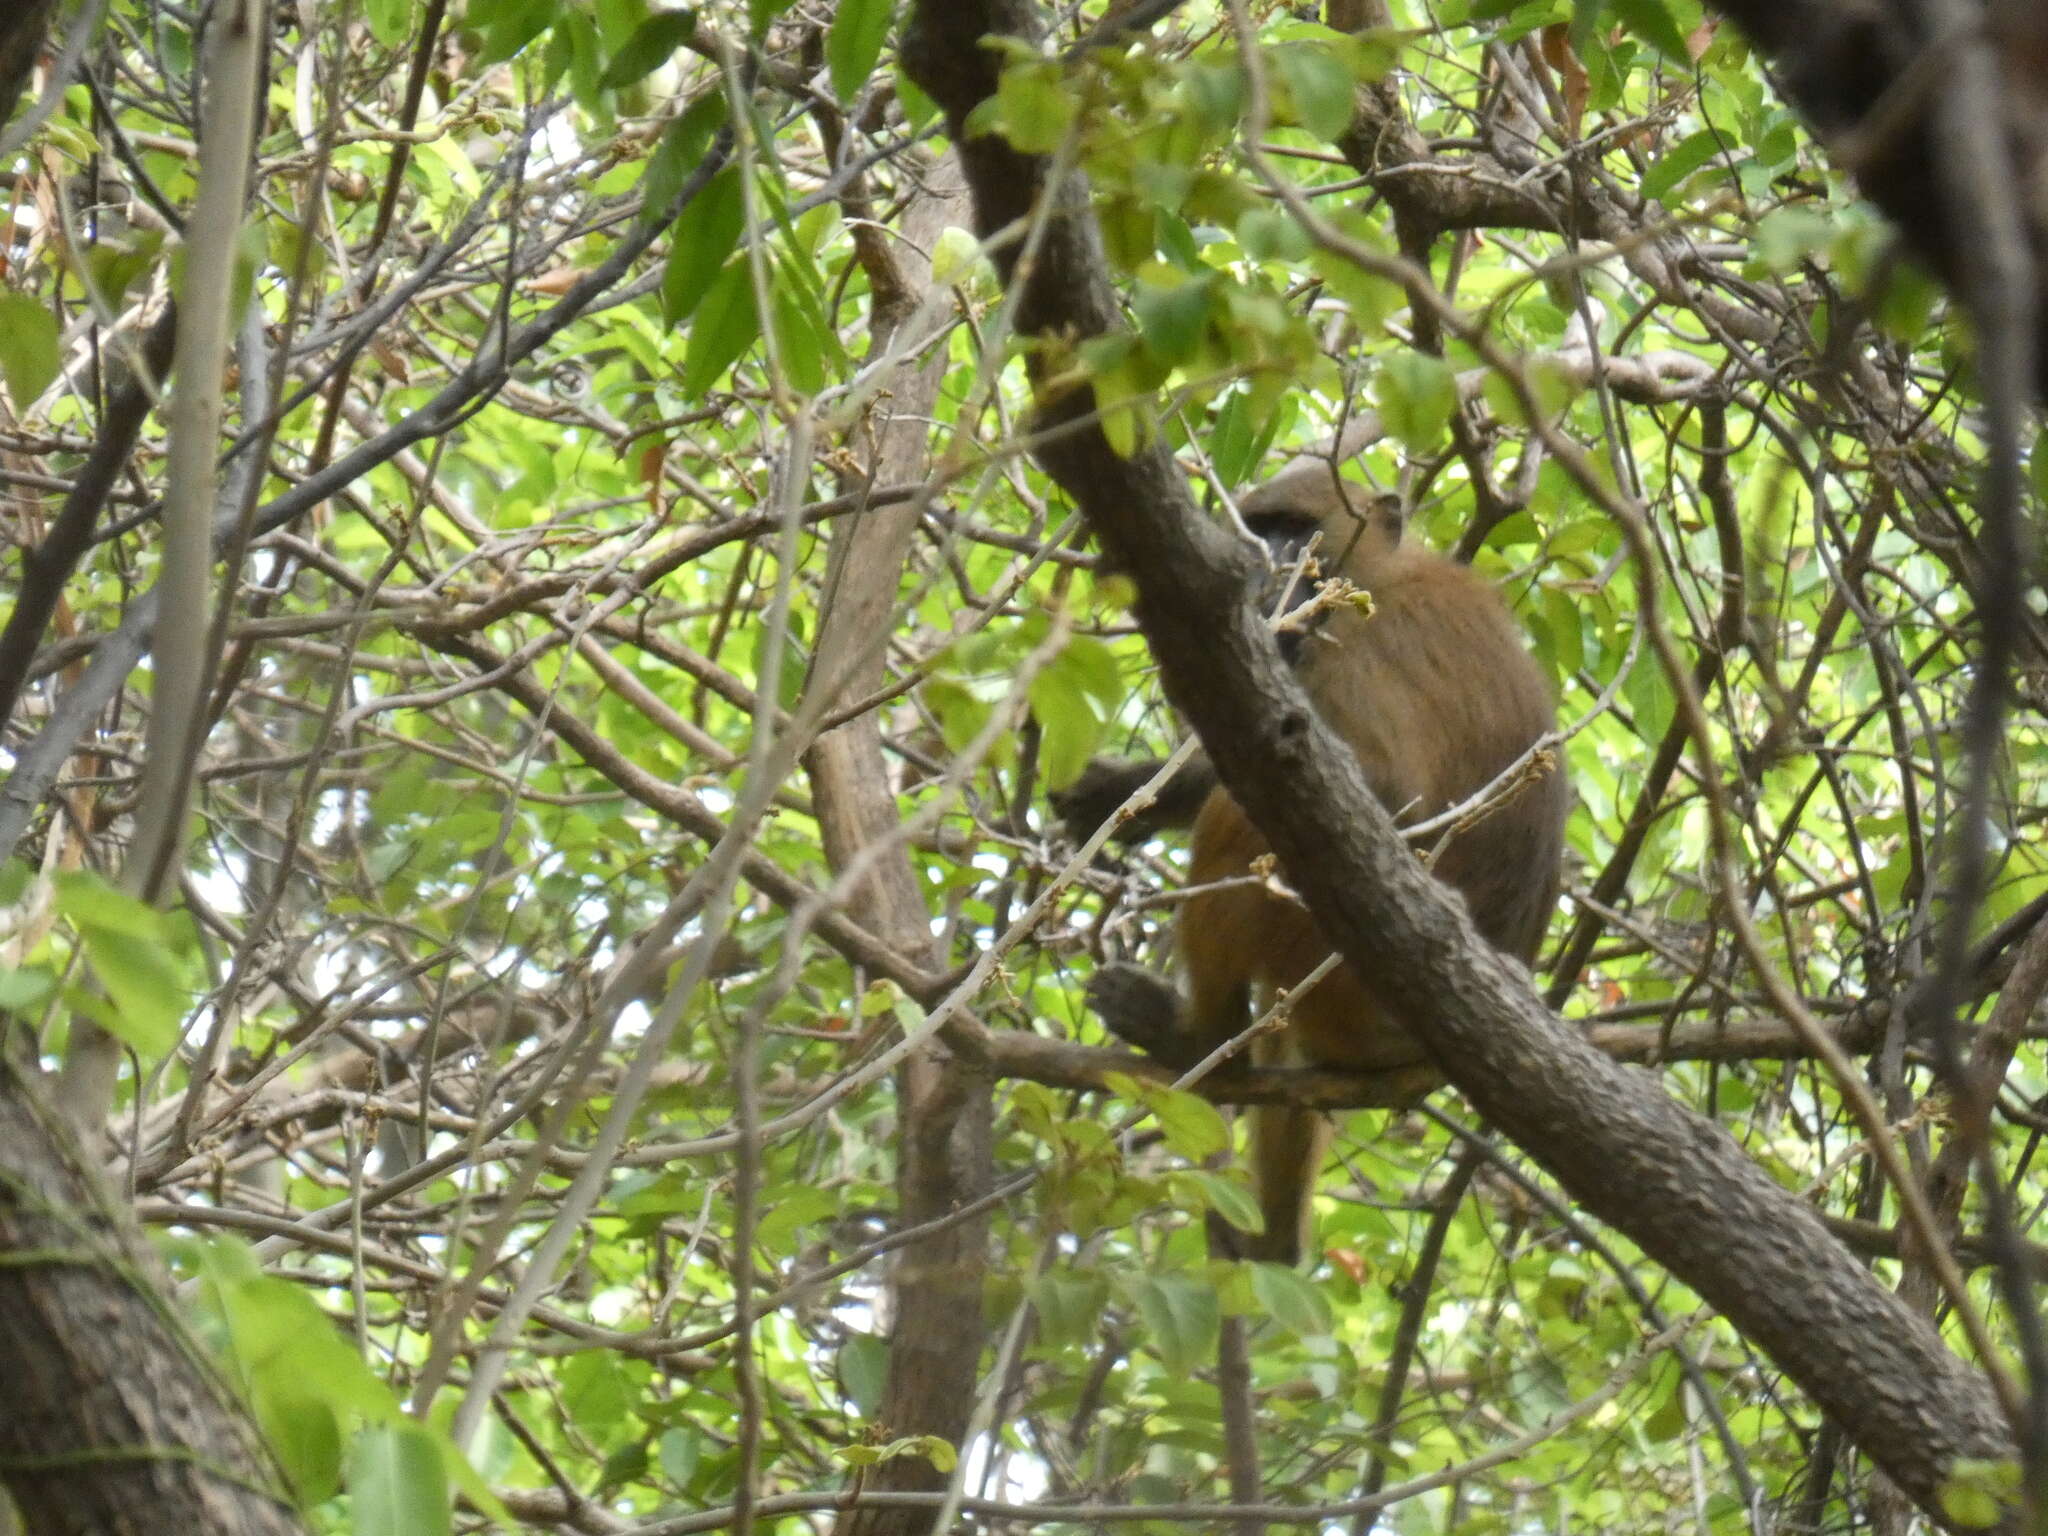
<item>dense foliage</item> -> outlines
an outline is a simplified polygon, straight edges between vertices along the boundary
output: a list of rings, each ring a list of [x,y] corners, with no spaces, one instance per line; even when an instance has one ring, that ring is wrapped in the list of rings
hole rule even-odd
[[[167,412],[150,410],[75,567],[42,560],[171,293],[205,278],[179,255],[201,173],[198,10],[114,0],[76,83],[9,160],[0,331],[9,602],[53,595],[4,736],[6,1045],[54,1066],[87,1020],[126,1047],[107,1148],[324,1528],[394,1531],[495,1517],[582,1529],[711,1529],[735,1505],[821,1528],[856,1477],[920,1456],[951,1472],[977,1526],[1073,1528],[1226,1497],[1214,1366],[1222,1318],[1248,1317],[1264,1499],[1310,1509],[1392,1492],[1380,1524],[1395,1530],[1839,1529],[1911,1519],[1745,1339],[1464,1113],[1455,1096],[1344,1117],[1309,1274],[1211,1261],[1204,1216],[1247,1217],[1216,1106],[1133,1073],[1104,1082],[1081,986],[1105,958],[1169,964],[1180,842],[1081,859],[1046,802],[1096,754],[1164,752],[1179,739],[1114,576],[1034,464],[1014,314],[943,175],[935,109],[900,73],[887,0],[703,5],[388,0],[274,11],[247,216],[227,285],[235,316],[211,581],[181,582],[163,556]],[[2041,986],[2048,635],[2029,612],[2008,716],[1971,736],[1980,418],[1968,334],[1697,0],[1405,0],[1304,9],[1191,0],[1150,30],[1121,34],[1086,6],[1043,52],[1015,49],[983,128],[1087,176],[1130,326],[1051,360],[1095,387],[1113,442],[1167,441],[1213,503],[1348,428],[1359,483],[1400,492],[1414,537],[1467,558],[1505,589],[1557,691],[1574,808],[1567,889],[1536,979],[1560,1011],[1719,1124],[1971,1350],[1927,1270],[1902,1257],[1867,1132],[1759,978],[1770,969],[1859,1061],[1899,1144],[1978,1264],[1985,1217],[1957,1170],[1980,1148],[2022,1235],[2048,1195],[2036,1154],[2048,1081],[2027,1018]],[[937,1038],[981,1066],[957,1082],[994,1096],[983,1345],[964,1446],[919,1439],[881,1412],[899,1286],[920,1260],[898,1237],[899,1063]],[[183,875],[158,912],[130,854],[163,664],[137,658],[162,614],[215,602]],[[821,830],[820,733],[875,729],[898,821],[850,848]],[[1956,1049],[2004,1074],[1988,1126],[1955,1124],[1930,1063]],[[877,610],[846,550],[889,507],[905,511],[907,560]],[[1953,922],[1966,924],[1955,1031],[1917,1010]],[[926,925],[889,928],[879,869],[906,872]],[[2003,1348],[2016,1323],[1987,1269],[1967,1289]],[[1680,714],[1659,625],[1706,703],[1703,733]],[[1599,491],[1642,508],[1648,545],[1634,553]],[[1951,877],[1973,833],[1987,862],[1959,908]],[[1406,290],[1360,253],[1414,261],[1433,293]],[[2002,1486],[1990,1468],[1953,1495],[1967,1517]]]

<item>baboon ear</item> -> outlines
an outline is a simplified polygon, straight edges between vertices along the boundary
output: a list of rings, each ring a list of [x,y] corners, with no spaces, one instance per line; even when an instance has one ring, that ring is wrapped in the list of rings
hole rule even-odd
[[[1394,493],[1381,493],[1371,499],[1366,512],[1366,520],[1373,530],[1384,537],[1389,547],[1398,545],[1404,537],[1407,524],[1407,513],[1400,496]]]

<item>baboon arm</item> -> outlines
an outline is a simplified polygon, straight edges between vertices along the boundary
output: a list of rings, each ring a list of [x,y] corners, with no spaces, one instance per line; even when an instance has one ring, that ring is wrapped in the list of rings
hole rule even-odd
[[[1068,835],[1077,843],[1089,837],[1160,769],[1164,759],[1093,759],[1071,785],[1048,796]],[[1112,840],[1124,844],[1143,842],[1165,830],[1189,827],[1218,781],[1206,756],[1198,752],[1160,789],[1151,805],[1138,809],[1112,832]]]
[[[1090,1005],[1105,1028],[1129,1045],[1176,1071],[1185,1071],[1204,1054],[1187,1035],[1181,1021],[1181,1000],[1175,988],[1164,978],[1142,966],[1123,962],[1099,966],[1087,982],[1086,994]]]

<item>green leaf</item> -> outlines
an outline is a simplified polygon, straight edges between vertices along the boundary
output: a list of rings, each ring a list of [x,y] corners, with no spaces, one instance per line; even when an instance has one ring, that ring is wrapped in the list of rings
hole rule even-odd
[[[272,1386],[264,1395],[263,1429],[301,1503],[309,1505],[320,1504],[340,1490],[343,1461],[342,1430],[332,1403],[320,1394],[301,1391],[289,1380]]]
[[[641,1400],[650,1367],[643,1361],[628,1361],[604,1351],[593,1350],[578,1354],[564,1365],[559,1377],[563,1406],[579,1429],[604,1443],[625,1424]]]
[[[1141,1080],[1137,1085],[1140,1096],[1157,1121],[1170,1148],[1178,1155],[1193,1163],[1199,1163],[1229,1147],[1230,1140],[1229,1128],[1217,1107],[1197,1094]]]
[[[467,26],[484,34],[478,64],[490,64],[512,57],[542,32],[557,13],[552,0],[472,0],[466,15]]]
[[[1190,186],[1181,211],[1192,221],[1233,229],[1245,215],[1266,205],[1248,184],[1238,178],[1205,169],[1197,173]],[[1183,264],[1199,271],[1199,250],[1183,253]]]
[[[56,318],[45,305],[26,293],[0,293],[0,370],[17,414],[25,414],[56,376],[61,365],[60,334]]]
[[[899,66],[894,70],[899,103],[903,111],[907,125],[914,130],[921,130],[938,116],[939,106]]]
[[[639,1231],[648,1232],[663,1219],[703,1209],[705,1194],[702,1183],[679,1172],[671,1171],[654,1175],[636,1175],[620,1181],[613,1193],[608,1213],[627,1220]]]
[[[111,1007],[95,1011],[96,1021],[146,1060],[163,1056],[175,1045],[191,997],[183,975],[161,941],[140,939],[110,930],[87,928],[81,930],[82,945],[95,975],[106,991]]]
[[[800,615],[793,613],[789,633],[781,649],[780,676],[776,690],[777,701],[785,708],[794,708],[801,694],[806,670],[806,658],[800,640]],[[755,625],[753,629],[753,642],[750,652],[750,660],[757,683],[765,681],[769,634],[768,625]]]
[[[17,968],[0,967],[0,1010],[21,1013],[40,1008],[57,989],[57,977],[41,967]]]
[[[728,263],[706,290],[700,313],[691,326],[680,389],[683,400],[695,400],[709,391],[760,335],[760,325],[754,302],[749,264],[743,255]]]
[[[1888,336],[1911,345],[1923,338],[1932,324],[1935,312],[1943,297],[1939,284],[1924,270],[1910,263],[1897,263],[1886,269],[1884,284],[1875,309],[1875,318]]]
[[[752,34],[756,39],[761,38],[775,19],[788,9],[794,0],[748,0],[749,17]]]
[[[1092,382],[1102,434],[1113,452],[1126,460],[1152,438],[1151,387],[1140,371],[1139,360],[1128,350],[1106,364],[1090,357]],[[1097,338],[1097,342],[1123,340],[1128,338]],[[1096,343],[1090,343],[1090,353],[1096,352]]]
[[[863,1415],[872,1416],[881,1405],[888,1367],[888,1345],[881,1339],[867,1333],[853,1333],[848,1336],[838,1355],[838,1375],[840,1384]],[[664,1436],[663,1456],[666,1463],[667,1451]],[[675,1477],[678,1483],[685,1483],[687,1478]]]
[[[1029,1282],[1028,1293],[1039,1314],[1041,1339],[1050,1348],[1075,1348],[1092,1342],[1099,1328],[1107,1298],[1107,1286],[1099,1273],[1054,1269]]]
[[[771,1256],[785,1251],[801,1227],[836,1216],[840,1208],[837,1196],[815,1186],[800,1185],[783,1191],[763,1213],[755,1233],[755,1240],[760,1249]]]
[[[662,307],[665,322],[674,327],[690,317],[720,275],[721,268],[736,247],[744,225],[744,197],[739,166],[729,166],[718,174],[693,198],[675,223],[662,280]]]
[[[1096,218],[1107,256],[1120,272],[1136,271],[1152,260],[1158,251],[1159,215],[1156,206],[1148,200],[1132,195],[1102,195],[1095,199]]]
[[[1319,248],[1310,253],[1309,262],[1329,290],[1345,303],[1361,333],[1368,338],[1377,336],[1387,320],[1409,304],[1407,293],[1396,283],[1364,270],[1340,254]]]
[[[1568,594],[1553,588],[1544,588],[1537,616],[1541,621],[1541,634],[1548,648],[1555,678],[1569,677],[1587,664],[1583,620],[1577,605]]]
[[[1278,260],[1294,263],[1306,261],[1314,249],[1307,234],[1287,209],[1274,207],[1258,207],[1246,212],[1236,223],[1236,234],[1247,256],[1255,260]]]
[[[1939,1496],[1944,1513],[1959,1526],[1980,1529],[1996,1526],[2008,1511],[2019,1506],[2021,1482],[2018,1464],[2011,1460],[1959,1459],[1951,1466],[1948,1477],[1941,1486]]]
[[[1628,31],[1660,52],[1670,61],[1689,69],[1692,63],[1685,38],[1672,18],[1664,0],[1607,0],[1607,4]]]
[[[606,65],[598,81],[600,89],[617,90],[637,82],[667,62],[691,35],[695,25],[695,14],[689,10],[656,12],[642,22]]]
[[[1667,1357],[1658,1364],[1656,1376],[1649,1390],[1654,1403],[1647,1414],[1637,1414],[1636,1419],[1644,1436],[1654,1442],[1669,1443],[1677,1440],[1687,1429],[1684,1394],[1684,1376],[1676,1363]]]
[[[1414,351],[1399,351],[1384,360],[1374,380],[1373,396],[1389,431],[1413,454],[1433,451],[1442,438],[1457,402],[1456,379],[1447,364],[1438,358]]]
[[[366,1428],[358,1434],[352,1451],[349,1484],[352,1528],[360,1536],[446,1536],[451,1529],[449,1489],[440,1451],[429,1429],[402,1419]]]
[[[957,1464],[957,1451],[952,1444],[939,1436],[926,1435],[901,1438],[880,1446],[858,1445],[838,1448],[833,1455],[849,1466],[866,1467],[908,1457],[921,1457],[929,1461],[939,1472],[950,1472]]]
[[[410,33],[411,0],[366,0],[364,14],[372,35],[379,44],[388,48],[394,48],[407,41]]]
[[[1238,64],[1233,62],[1189,64],[1182,73],[1178,88],[1191,107],[1203,132],[1212,138],[1219,137],[1234,128],[1243,109],[1246,90],[1245,76]]]
[[[90,871],[59,871],[54,880],[55,906],[60,914],[76,926],[123,934],[136,939],[158,941],[166,937],[163,913]]]
[[[264,1434],[302,1503],[325,1503],[342,1490],[342,1426],[334,1414],[334,1406],[316,1393],[299,1393],[287,1382],[264,1394]]]
[[[607,55],[617,53],[652,12],[645,0],[592,0],[585,8],[590,11],[603,49]]]
[[[1791,270],[1809,257],[1828,248],[1834,234],[1831,222],[1823,213],[1804,207],[1783,207],[1766,214],[1757,224],[1753,244],[1756,259],[1769,273],[1782,274]]]
[[[962,683],[953,678],[935,677],[927,680],[919,693],[938,721],[941,738],[950,751],[957,753],[974,739],[988,719],[989,706]]]
[[[974,281],[986,265],[977,237],[970,231],[956,225],[948,225],[941,231],[932,248],[932,281],[939,285],[967,284]]]
[[[1715,129],[1701,129],[1683,140],[1653,165],[1643,178],[1641,189],[1645,197],[1661,200],[1683,179],[1709,162],[1726,147],[1726,137]]]
[[[717,129],[726,121],[726,103],[722,93],[710,93],[668,125],[649,160],[642,181],[642,219],[664,217],[689,177],[705,159]],[[701,190],[692,201],[693,209],[704,194]]]
[[[1282,1265],[1261,1262],[1251,1265],[1251,1279],[1253,1294],[1262,1312],[1287,1330],[1304,1339],[1329,1337],[1332,1327],[1332,1318],[1328,1303],[1322,1292],[1305,1277],[1293,1269]]]
[[[1374,28],[1361,33],[1341,34],[1336,44],[1355,78],[1362,83],[1376,83],[1391,74],[1400,64],[1407,39],[1400,31],[1387,28]]]
[[[643,1441],[631,1441],[617,1448],[605,1457],[596,1481],[597,1488],[602,1492],[613,1490],[644,1477],[650,1464],[649,1449]]]
[[[1213,309],[1214,280],[1198,279],[1167,287],[1140,284],[1132,300],[1144,340],[1158,358],[1172,365],[1189,361],[1206,336]]]
[[[1020,152],[1045,155],[1059,148],[1078,114],[1078,104],[1061,80],[1056,67],[1042,62],[1027,62],[1005,69],[989,106],[997,129]]]
[[[888,34],[894,11],[893,0],[839,0],[824,48],[833,89],[840,102],[850,104],[871,77]]]
[[[107,997],[107,1006],[91,1009],[96,1021],[143,1057],[161,1056],[174,1045],[195,990],[187,967],[191,937],[189,922],[168,916],[87,871],[60,872],[55,881],[56,910],[76,927],[84,953]]]
[[[446,1483],[452,1478],[479,1507],[505,1518],[492,1493],[439,1427],[418,1426],[406,1419],[389,1387],[369,1370],[298,1284],[261,1273],[248,1249],[230,1240],[188,1243],[181,1251],[200,1281],[199,1297],[230,1372],[248,1394],[266,1433],[313,1457],[297,1475],[317,1474],[323,1434],[318,1425],[300,1422],[313,1398],[325,1403],[337,1423],[396,1424],[423,1438],[439,1469],[430,1479],[406,1483],[419,1525],[357,1525],[357,1530],[446,1530]]]
[[[600,79],[600,47],[597,29],[588,17],[576,11],[567,11],[560,16],[544,55],[544,85],[550,91],[564,74],[569,78],[573,99],[585,110],[596,114],[603,109],[603,92]]]
[[[1136,1286],[1133,1299],[1146,1326],[1147,1341],[1170,1371],[1190,1372],[1208,1363],[1213,1357],[1220,1324],[1220,1308],[1215,1288],[1186,1275],[1168,1275],[1142,1277]]]
[[[1577,555],[1588,554],[1601,549],[1611,540],[1612,528],[1603,518],[1589,517],[1566,523],[1553,530],[1546,541],[1545,548],[1552,559],[1565,559]]]
[[[199,1254],[201,1276],[226,1334],[228,1359],[267,1420],[270,1392],[283,1392],[287,1403],[314,1389],[339,1417],[377,1421],[400,1416],[390,1390],[342,1340],[308,1295],[291,1283],[257,1271],[247,1250],[236,1243],[203,1244]]]
[[[1354,75],[1342,57],[1332,48],[1316,43],[1293,43],[1272,49],[1270,57],[1274,73],[1283,85],[1297,121],[1312,134],[1327,141],[1337,141],[1349,127],[1355,110]]]
[[[1041,730],[1040,757],[1048,788],[1059,791],[1080,777],[1100,742],[1105,722],[1088,695],[1071,673],[1054,665],[1044,668],[1031,682],[1030,703]]]
[[[1130,690],[1114,652],[1103,642],[1091,636],[1079,635],[1071,638],[1056,663],[1076,679],[1080,687],[1101,704],[1106,716],[1120,707]]]
[[[1201,1169],[1188,1169],[1172,1175],[1177,1182],[1183,1182],[1197,1193],[1202,1208],[1213,1211],[1238,1230],[1255,1234],[1265,1231],[1264,1216],[1242,1170],[1219,1172]]]
[[[1607,7],[1606,0],[1574,0],[1569,29],[1569,39],[1572,50],[1584,61],[1605,51],[1598,43],[1602,15]],[[1521,0],[1479,0],[1473,11],[1474,19],[1490,19],[1507,15],[1518,8]]]
[[[1670,728],[1676,714],[1676,702],[1657,660],[1646,648],[1631,671],[1623,690],[1633,712],[1638,736],[1645,744],[1661,741]]]
[[[481,197],[483,184],[474,164],[463,149],[444,134],[427,140],[418,146],[418,158],[423,167],[429,162],[446,172],[449,181],[462,196],[473,199]]]

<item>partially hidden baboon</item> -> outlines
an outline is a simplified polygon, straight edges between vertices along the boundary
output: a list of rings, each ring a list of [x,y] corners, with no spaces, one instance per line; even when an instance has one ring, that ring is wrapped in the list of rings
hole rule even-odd
[[[1525,758],[1524,770],[1458,819],[1448,840],[1424,842],[1436,875],[1464,896],[1479,931],[1500,950],[1531,961],[1555,905],[1569,789],[1554,753],[1528,754],[1554,723],[1553,697],[1497,590],[1467,568],[1403,540],[1398,500],[1345,487],[1327,467],[1286,472],[1242,499],[1246,524],[1268,546],[1277,572],[1292,571],[1312,538],[1322,576],[1342,576],[1370,594],[1370,606],[1334,603],[1288,641],[1300,680],[1323,719],[1353,748],[1376,795],[1401,824],[1414,825],[1469,802]],[[1107,1027],[1171,1065],[1185,1069],[1246,1028],[1252,1006],[1300,983],[1332,950],[1301,903],[1251,875],[1269,847],[1225,789],[1210,787],[1194,813],[1189,880],[1196,891],[1181,908],[1176,943],[1186,996],[1136,965],[1104,966],[1090,985],[1091,1000]],[[1251,1057],[1257,1065],[1377,1070],[1428,1064],[1422,1047],[1347,964],[1290,1002],[1287,1029],[1255,1039]],[[1252,1111],[1251,1158],[1265,1234],[1234,1244],[1246,1256],[1295,1264],[1307,1243],[1311,1195],[1329,1140],[1324,1116],[1298,1108],[1262,1107]],[[1148,775],[1153,764],[1099,765],[1058,802],[1070,826],[1100,821]],[[1169,795],[1136,828],[1149,833],[1171,818],[1176,797]],[[1205,760],[1182,773],[1197,790],[1215,783]]]

